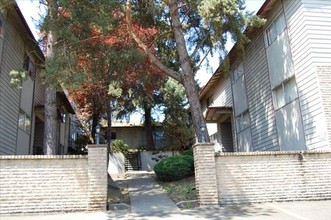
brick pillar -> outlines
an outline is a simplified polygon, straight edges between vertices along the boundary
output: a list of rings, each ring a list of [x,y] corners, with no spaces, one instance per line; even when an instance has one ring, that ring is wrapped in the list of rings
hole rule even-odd
[[[106,210],[107,202],[107,149],[107,145],[88,145],[88,211],[97,210]]]
[[[214,143],[198,143],[193,146],[194,158],[195,171],[196,187],[198,195],[198,201],[201,206],[213,205],[217,205],[219,204],[217,184],[216,171],[215,156]]]

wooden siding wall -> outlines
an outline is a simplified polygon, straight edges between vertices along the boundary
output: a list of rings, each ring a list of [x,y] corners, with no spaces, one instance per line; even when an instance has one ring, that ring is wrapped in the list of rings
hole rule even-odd
[[[212,97],[213,100],[209,107],[232,107],[232,99],[231,82],[230,77],[226,77],[224,80],[223,76],[219,81],[217,86],[212,89],[206,96],[206,98],[211,97]],[[209,134],[210,135],[217,133],[217,142],[221,144],[221,135],[220,124],[218,123],[208,123],[207,126]],[[207,108],[205,98],[202,107],[203,111],[206,112]]]
[[[331,1],[321,0],[303,0],[303,6],[305,10],[306,22],[311,25],[308,28],[308,36],[314,65],[317,76],[319,83],[321,95],[324,114],[326,125],[326,135],[328,138],[329,149],[331,145],[331,23]]]
[[[304,139],[307,150],[315,150],[330,149],[331,143],[331,50],[331,1],[325,0],[284,0],[282,1],[275,1],[275,4],[267,16],[268,20],[265,28],[283,9],[286,20],[290,46],[294,68],[299,97],[301,114],[304,132]],[[269,151],[280,150],[278,139],[271,87],[264,38],[264,31],[256,31],[255,36],[251,36],[252,41],[248,46],[243,60],[245,75],[245,83],[248,101],[248,106],[250,117],[253,151]],[[206,97],[213,97],[213,104],[210,106],[227,106],[227,102],[224,102],[227,86],[230,82],[225,83],[223,78],[216,87],[210,90]],[[234,148],[237,150],[235,126],[233,126],[233,130]],[[241,62],[239,58],[232,63]]]
[[[302,0],[303,4],[305,19],[305,24],[308,24],[307,29],[307,36],[309,40],[309,46],[311,50],[314,64],[322,65],[323,64],[331,66],[331,23],[330,25],[331,19],[331,1],[327,0]]]
[[[1,63],[0,88],[0,154],[15,154],[16,152],[18,114],[20,99],[20,90],[16,88],[10,87],[10,77],[9,73],[12,69],[16,69],[22,66],[23,62],[24,49],[24,45],[19,34],[15,30],[15,24],[12,22],[16,19],[6,19],[5,24],[6,30],[5,28],[3,51]],[[8,17],[12,15],[9,13]]]
[[[306,145],[308,150],[325,149],[329,148],[326,132],[326,126],[321,97],[320,88],[316,72],[316,66],[320,61],[325,62],[330,54],[326,53],[331,46],[326,44],[331,35],[330,20],[330,8],[331,2],[324,0],[284,0],[284,10],[287,21],[291,47],[299,96],[304,128]],[[328,7],[329,11],[323,10]]]
[[[246,80],[246,89],[247,93],[250,117],[251,124],[252,140],[253,151],[270,151],[279,150],[273,105],[272,98],[272,94],[268,71],[268,67],[263,34],[261,30],[256,36],[252,37],[253,40],[246,50],[246,55],[244,61],[244,68]]]
[[[45,102],[45,87],[42,83],[40,76],[40,70],[37,70],[36,73],[36,77],[35,90],[34,105],[37,106],[43,106]]]
[[[204,97],[204,98],[200,100],[201,107],[203,112],[205,113],[206,112],[208,107],[232,107],[232,99],[231,84],[230,77],[226,77],[225,80],[222,76],[218,81],[216,86],[211,89]],[[207,99],[209,98],[213,99],[209,106],[207,106]]]
[[[129,148],[132,149],[138,148],[140,146],[146,146],[146,137],[145,132],[143,127],[113,127],[112,130],[112,132],[116,132],[116,139],[122,140],[125,142],[124,143],[128,144]]]
[[[232,107],[232,97],[231,88],[230,77],[227,77],[225,80],[224,78],[220,85],[216,87],[215,91],[213,91],[213,94],[208,94],[209,96],[213,96],[214,101],[213,102],[211,106],[222,107]]]

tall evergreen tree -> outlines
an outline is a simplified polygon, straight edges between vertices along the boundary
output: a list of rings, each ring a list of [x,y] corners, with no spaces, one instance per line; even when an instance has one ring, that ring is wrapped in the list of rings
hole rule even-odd
[[[75,51],[90,40],[99,40],[107,37],[120,22],[123,15],[121,9],[125,10],[127,29],[142,54],[146,55],[149,61],[166,74],[183,84],[188,99],[195,132],[198,141],[209,141],[208,135],[201,132],[201,128],[206,127],[199,101],[194,79],[195,73],[206,56],[216,50],[223,50],[229,32],[236,42],[238,51],[242,50],[248,40],[244,32],[244,28],[257,27],[263,23],[261,19],[244,12],[244,0],[217,0],[213,1],[205,0],[196,1],[190,0],[175,0],[153,1],[144,0],[132,1],[128,0],[124,6],[122,1],[109,1],[105,0],[95,1],[83,0],[79,1],[65,0],[55,1],[61,6],[56,15],[63,15],[55,21],[61,21],[62,26],[58,26],[53,30],[56,30],[58,41],[56,42],[57,50],[55,55],[57,67],[61,67],[65,60],[70,68],[75,60]],[[78,72],[68,68],[63,71],[56,71],[62,73],[62,83],[71,76],[78,80],[86,80]],[[142,33],[142,29],[148,29],[152,31],[156,26],[158,30],[157,35],[150,44],[143,40],[147,35]],[[109,53],[103,53],[105,57],[109,57],[117,50],[110,50]],[[120,68],[128,63],[116,59]],[[121,57],[131,56],[130,50]],[[85,72],[83,67],[80,72]],[[229,64],[226,60],[223,64]],[[154,49],[152,45],[157,45]],[[52,0],[47,0],[52,3]]]
[[[56,95],[56,86],[51,83],[46,83],[45,98],[45,111],[44,142],[43,152],[47,155],[54,155],[58,153],[56,151],[57,147],[57,118]],[[51,24],[55,24],[56,22],[58,9],[57,0],[47,0],[48,12],[47,17],[50,24],[46,30],[47,42],[45,59],[46,57],[46,62],[53,59],[55,55],[56,48],[55,44],[58,38],[56,32],[52,30]]]
[[[184,87],[181,84],[170,78],[165,84],[161,91],[163,99],[164,111],[165,118],[162,124],[162,130],[164,134],[163,140],[168,146],[171,150],[176,151],[182,151],[189,147],[192,143],[194,139],[194,133],[191,126],[189,119],[189,115],[188,102],[186,96]]]
[[[216,1],[202,0],[198,1],[188,0],[140,1],[136,5],[136,1],[128,0],[126,4],[126,14],[128,29],[132,37],[145,54],[149,57],[151,61],[169,76],[182,83],[185,88],[189,103],[194,127],[198,142],[205,141],[209,141],[209,135],[202,132],[202,128],[206,128],[206,124],[204,119],[199,101],[198,94],[195,85],[194,76],[202,60],[210,53],[216,50],[223,50],[227,39],[227,33],[231,34],[233,39],[237,42],[238,49],[242,50],[244,45],[248,40],[244,33],[244,29],[250,27],[258,27],[264,22],[257,17],[244,12],[244,0],[214,0]],[[166,61],[162,55],[158,57],[151,53],[147,45],[143,43],[133,28],[132,21],[138,20],[145,25],[157,25],[161,30],[160,34],[155,40],[160,42],[162,48],[171,48],[175,49],[172,54],[171,61]],[[144,3],[144,7],[139,6],[140,2]],[[170,65],[177,62],[173,60],[178,60],[177,65]],[[228,65],[228,61],[223,63]],[[167,55],[170,54],[168,50]]]

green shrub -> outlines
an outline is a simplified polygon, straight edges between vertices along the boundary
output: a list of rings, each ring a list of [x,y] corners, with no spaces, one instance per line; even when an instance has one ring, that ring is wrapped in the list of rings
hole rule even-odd
[[[112,142],[112,151],[116,153],[118,152],[122,152],[123,153],[127,151],[128,149],[128,145],[123,142],[125,141],[121,140],[115,140],[113,141]]]
[[[189,149],[189,150],[184,151],[180,154],[183,155],[188,155],[193,157],[193,149]]]
[[[189,150],[184,151],[179,155],[185,156],[184,158],[189,162],[190,162],[192,166],[192,170],[194,173],[194,160],[193,153],[193,149],[189,149]]]
[[[192,170],[194,173],[194,160],[193,156],[187,155],[182,155],[183,159],[184,159],[191,164]]]
[[[185,155],[176,155],[174,156],[167,157],[163,159],[162,159],[159,163],[155,165],[154,170],[155,174],[156,174],[158,179],[164,181],[173,181],[182,179],[189,176],[193,175],[194,172],[193,159],[191,156]]]

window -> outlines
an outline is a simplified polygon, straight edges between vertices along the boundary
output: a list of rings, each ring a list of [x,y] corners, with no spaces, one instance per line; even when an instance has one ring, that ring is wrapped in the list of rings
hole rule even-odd
[[[290,103],[279,109],[275,112],[275,116],[277,125],[278,138],[280,150],[305,150],[305,141],[303,128],[300,108],[298,99]]]
[[[243,75],[244,71],[242,62],[233,70],[232,79],[233,83],[235,82]]]
[[[246,92],[245,81],[245,77],[243,63],[241,62],[232,70],[232,83],[233,99],[235,118],[238,151],[247,152],[252,150],[252,143],[250,125],[247,96]]]
[[[238,133],[244,130],[250,126],[249,112],[247,111],[245,111],[245,112],[241,114],[236,118],[237,130]]]
[[[0,16],[0,38],[3,37],[4,31],[4,26],[3,21],[1,15]]]
[[[288,80],[283,82],[280,86],[276,87],[273,92],[274,93],[274,97],[273,95],[275,110],[276,110],[295,100],[298,96],[297,89],[294,76]]]
[[[271,88],[274,89],[280,85],[285,81],[289,79],[294,76],[294,67],[292,57],[291,48],[289,42],[289,38],[286,29],[286,25],[284,13],[280,13],[271,23],[265,32],[266,49],[268,62],[268,67],[270,78]]]
[[[111,140],[115,140],[116,138],[116,132],[111,132]]]
[[[20,129],[25,130],[25,115],[24,111],[20,110],[19,113],[18,120],[18,124]]]
[[[245,85],[244,70],[242,61],[233,69],[232,74],[232,85],[233,95],[234,101],[233,99],[234,105],[235,115],[237,116],[242,113],[248,109],[248,105],[247,100]]]
[[[252,140],[251,133],[250,129],[245,129],[245,130],[237,134],[238,144],[238,150],[241,152],[249,152],[253,150],[252,144]]]
[[[276,127],[277,131],[280,150],[304,150],[305,148],[303,126],[301,116],[301,111],[299,106],[298,93],[295,78],[294,66],[293,64],[288,35],[286,31],[286,25],[284,13],[282,11],[271,23],[265,31],[265,38],[269,73],[275,114]]]
[[[276,18],[268,27],[266,30],[266,40],[267,46],[271,45],[276,39],[278,35],[279,35],[283,32],[286,27],[286,23],[284,14],[282,13],[280,13]]]
[[[4,31],[4,22],[1,16],[1,12],[0,14],[0,61],[2,58],[3,42],[4,40],[3,41]]]
[[[26,133],[30,133],[31,125],[31,120],[29,116],[21,109],[19,111],[18,120],[18,124],[19,128],[26,132]]]
[[[301,116],[301,111],[299,105],[298,95],[295,77],[291,77],[290,79],[283,82],[273,90],[273,98],[275,111],[275,115],[277,126],[279,145],[281,150],[305,150],[305,145],[303,128]]]
[[[66,122],[66,113],[62,112],[61,113],[61,122],[64,123]]]
[[[247,152],[252,151],[252,140],[250,128],[250,124],[249,113],[247,109],[246,111],[239,115],[236,119],[237,134],[238,144],[238,150],[242,152]]]
[[[35,67],[32,61],[29,56],[25,53],[24,57],[23,68],[26,72],[27,71],[29,76],[33,79],[35,78]]]

